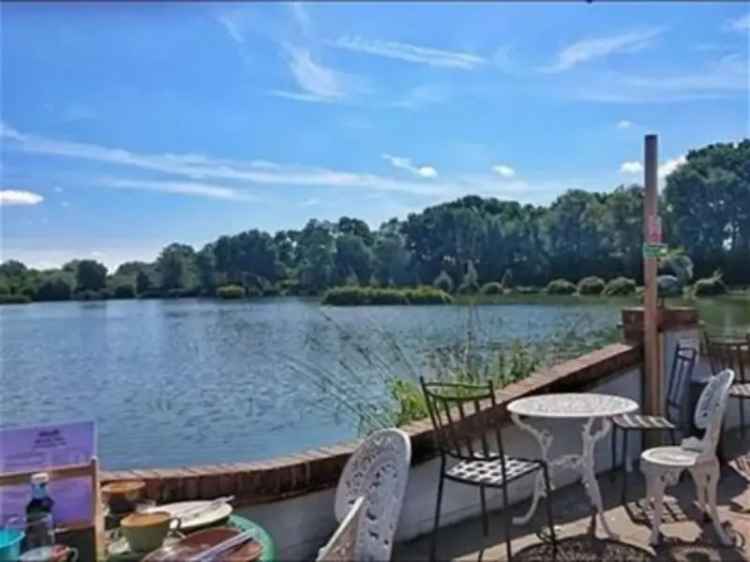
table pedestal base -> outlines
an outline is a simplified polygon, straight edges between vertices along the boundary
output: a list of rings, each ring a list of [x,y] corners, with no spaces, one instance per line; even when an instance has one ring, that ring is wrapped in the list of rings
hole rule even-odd
[[[548,464],[551,480],[555,471],[566,468],[576,470],[580,475],[580,480],[598,517],[607,535],[611,538],[616,539],[616,535],[611,529],[605,517],[602,498],[595,471],[594,452],[596,443],[605,437],[611,429],[612,423],[608,418],[588,418],[582,428],[582,439],[583,445],[581,454],[571,454],[563,455],[553,460],[549,459],[549,452],[553,439],[552,433],[545,429],[539,429],[525,422],[517,414],[511,414],[513,422],[519,427],[530,433],[538,441],[541,451],[541,458]],[[537,473],[534,486],[534,493],[531,506],[525,515],[513,519],[514,524],[526,524],[534,514],[541,499],[547,496],[542,473]],[[601,420],[601,426],[598,431],[594,431],[594,426],[597,419]]]

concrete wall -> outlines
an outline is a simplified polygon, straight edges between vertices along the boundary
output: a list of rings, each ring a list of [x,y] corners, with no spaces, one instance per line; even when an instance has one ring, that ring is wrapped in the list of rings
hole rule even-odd
[[[273,536],[277,543],[279,559],[311,559],[316,551],[330,536],[336,526],[333,514],[335,490],[330,489],[299,496],[292,499],[242,508],[239,512],[263,525]],[[439,460],[433,459],[412,467],[396,540],[406,540],[431,531],[437,491]],[[446,481],[441,520],[441,525],[448,525],[480,514],[478,489]],[[636,367],[611,375],[592,385],[589,391],[618,395],[641,401],[641,369]],[[545,426],[555,435],[551,453],[553,457],[565,453],[581,452],[581,424],[574,421],[558,421]],[[510,423],[503,428],[504,445],[507,454],[539,458],[538,444],[530,435]],[[599,472],[608,470],[611,465],[611,443],[609,435],[598,443],[596,451],[596,467]],[[514,482],[510,490],[512,503],[526,500],[531,497],[533,480],[529,477]],[[566,471],[558,474],[555,480],[557,487],[569,484],[575,480],[574,472]],[[488,508],[497,509],[502,503],[500,492],[488,490]],[[631,441],[632,457],[637,458],[640,446],[637,438]]]

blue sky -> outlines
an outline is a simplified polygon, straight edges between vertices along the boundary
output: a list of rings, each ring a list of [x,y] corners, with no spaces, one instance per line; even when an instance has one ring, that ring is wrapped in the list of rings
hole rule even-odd
[[[609,190],[619,184],[642,180],[642,138],[646,132],[658,132],[664,173],[678,164],[688,149],[712,142],[737,140],[749,134],[750,5],[746,3],[515,3],[504,4],[394,3],[263,4],[171,3],[2,4],[2,174],[1,181],[2,259],[16,258],[38,267],[56,266],[74,257],[96,257],[111,267],[129,259],[153,259],[161,247],[175,240],[199,246],[221,235],[251,228],[299,228],[310,218],[362,217],[375,228],[384,220],[470,193],[542,204],[570,188]]]

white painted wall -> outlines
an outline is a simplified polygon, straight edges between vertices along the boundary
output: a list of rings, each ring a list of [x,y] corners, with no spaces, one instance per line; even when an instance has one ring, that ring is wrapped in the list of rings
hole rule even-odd
[[[336,526],[333,514],[335,490],[326,490],[283,501],[240,509],[239,513],[263,525],[274,537],[280,559],[312,559],[320,546],[329,538]],[[431,531],[438,485],[439,459],[434,460],[412,467],[397,538],[400,542]],[[480,514],[479,489],[447,481],[445,485],[441,521],[442,527]],[[641,403],[641,379],[640,368],[634,368],[611,377],[590,391],[629,397]],[[546,425],[555,437],[551,455],[581,452],[581,423],[569,420]],[[537,444],[529,434],[510,424],[502,429],[506,454],[538,458],[540,453]],[[529,498],[532,493],[532,477],[514,481],[510,489],[510,502],[515,503]],[[611,465],[611,443],[609,434],[599,444],[596,451],[596,465],[599,472],[608,470]],[[488,508],[497,509],[502,503],[500,492],[488,490]],[[557,486],[569,484],[575,480],[574,473],[567,471],[558,474],[555,480]],[[631,439],[631,456],[637,459],[640,449],[639,440]]]

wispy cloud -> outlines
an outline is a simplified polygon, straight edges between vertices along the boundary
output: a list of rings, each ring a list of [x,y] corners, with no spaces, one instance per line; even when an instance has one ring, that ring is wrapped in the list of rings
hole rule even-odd
[[[635,30],[607,36],[586,39],[575,42],[561,50],[558,54],[556,63],[541,70],[552,73],[569,70],[579,64],[618,53],[631,53],[639,51],[651,45],[657,37],[663,33],[663,28],[652,28],[648,29]]]
[[[275,95],[281,96],[302,101],[320,101],[331,102],[343,98],[348,94],[345,87],[346,79],[344,75],[313,60],[311,53],[306,49],[287,45],[285,49],[288,66],[301,92],[274,91]]]
[[[626,120],[620,120],[615,126],[619,129],[627,129],[631,128],[633,125],[632,121]]]
[[[13,189],[2,189],[0,192],[0,206],[31,206],[39,204],[44,201],[44,197],[39,194],[25,190]]]
[[[500,164],[492,166],[492,171],[498,175],[505,178],[513,178],[516,174],[515,170],[510,166],[506,164]]]
[[[335,48],[413,63],[437,67],[471,70],[487,62],[483,57],[469,53],[439,49],[392,41],[387,41],[375,39],[367,39],[357,36],[343,36],[334,41],[327,43]]]
[[[727,24],[728,29],[735,31],[750,31],[750,12],[736,19],[730,20]]]
[[[149,180],[140,180],[109,178],[103,178],[95,183],[101,186],[116,189],[123,189],[149,191],[171,194],[193,196],[232,201],[256,201],[256,197],[246,192],[230,187],[211,184],[192,182]]]
[[[333,189],[350,189],[360,193],[404,193],[442,201],[468,194],[502,197],[515,197],[530,202],[542,202],[550,199],[565,187],[565,182],[530,184],[524,180],[502,178],[489,174],[463,175],[442,179],[433,176],[429,166],[415,166],[418,178],[410,179],[354,171],[254,160],[230,160],[198,154],[148,154],[93,144],[73,142],[23,133],[3,123],[0,130],[5,150],[17,150],[27,153],[93,161],[186,178],[187,182],[168,177],[162,180],[120,179],[114,173],[109,178],[96,178],[93,184],[111,188],[150,190],[228,200],[246,199],[248,188],[263,187],[311,187]]]
[[[432,166],[426,165],[417,166],[412,163],[411,159],[404,157],[395,156],[383,153],[382,158],[388,161],[393,167],[405,170],[416,176],[428,179],[436,178],[438,174],[437,170]]]
[[[620,172],[624,174],[634,175],[643,173],[643,168],[642,164],[638,161],[626,161],[621,164],[620,168]]]
[[[673,102],[701,99],[716,99],[747,92],[750,88],[749,62],[746,54],[734,53],[708,63],[701,69],[685,73],[662,73],[650,75],[634,75],[609,72],[598,75],[592,80],[582,84],[576,93],[576,97],[583,100],[613,103],[650,103]]]

